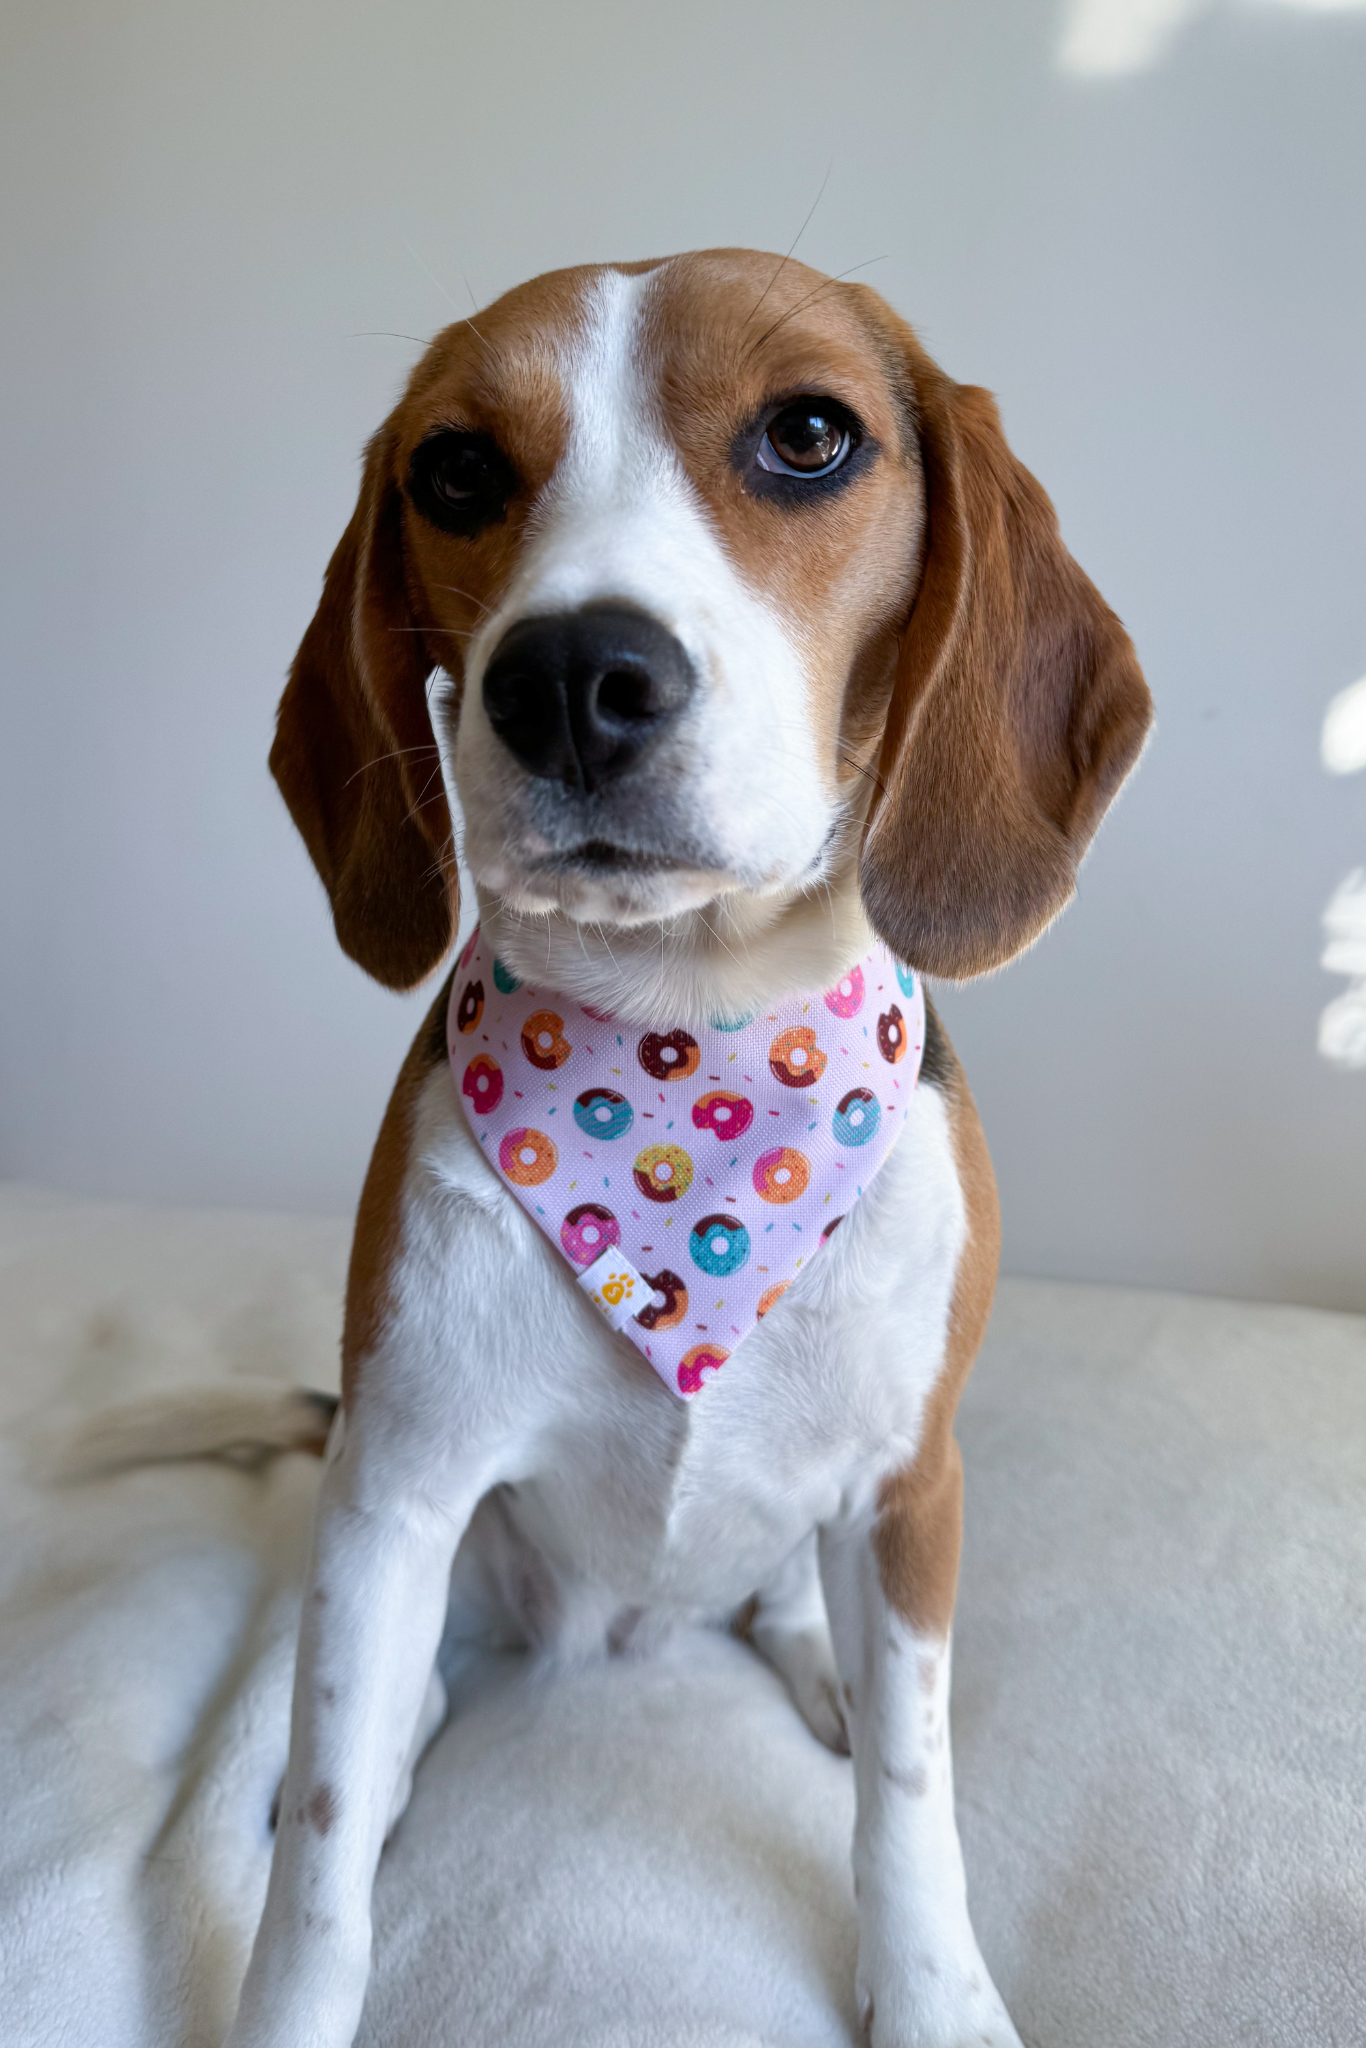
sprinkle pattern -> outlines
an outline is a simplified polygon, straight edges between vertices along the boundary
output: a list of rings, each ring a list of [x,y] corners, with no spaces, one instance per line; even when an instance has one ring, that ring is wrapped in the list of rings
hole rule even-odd
[[[648,1031],[517,981],[475,933],[462,953],[451,990],[447,1040],[457,1098],[489,1163],[579,1276],[584,1289],[680,1398],[691,1398],[720,1370],[864,1192],[899,1134],[917,1082],[924,1036],[924,998],[916,976],[879,946],[849,968],[833,989],[796,997],[746,1020],[716,1018],[698,1038],[687,1030]]]

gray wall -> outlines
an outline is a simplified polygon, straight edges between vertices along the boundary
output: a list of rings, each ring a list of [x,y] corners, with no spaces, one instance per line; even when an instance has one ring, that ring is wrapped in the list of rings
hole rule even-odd
[[[1189,3],[1181,30],[1085,71],[1061,67],[1063,8],[1037,0],[614,4],[145,0],[10,0],[0,81],[5,216],[3,640],[0,1171],[79,1188],[206,1202],[347,1208],[416,1009],[368,984],[335,950],[320,891],[263,768],[277,689],[354,496],[359,443],[389,405],[420,336],[522,278],[548,266],[726,242],[785,248],[832,167],[800,254],[830,271],[861,263],[951,371],[997,390],[1014,444],[1054,493],[1070,543],[1133,630],[1159,703],[1159,733],[1084,874],[1079,904],[1027,961],[944,1004],[982,1105],[1001,1175],[1013,1269],[1366,1307],[1366,1078],[1318,1062],[1320,911],[1339,878],[1366,855],[1366,778],[1330,782],[1317,762],[1326,700],[1366,668],[1366,284],[1366,13]],[[1138,13],[1175,22],[1180,0],[1138,0]]]

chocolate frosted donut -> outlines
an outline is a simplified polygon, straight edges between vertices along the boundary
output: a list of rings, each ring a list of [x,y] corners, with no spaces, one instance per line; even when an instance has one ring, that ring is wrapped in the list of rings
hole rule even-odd
[[[769,1066],[775,1078],[786,1086],[795,1088],[812,1086],[821,1078],[826,1066],[826,1056],[817,1043],[815,1032],[808,1026],[793,1026],[778,1034],[771,1043],[769,1051]]]
[[[661,1302],[648,1302],[635,1317],[635,1321],[646,1331],[663,1331],[677,1326],[686,1316],[688,1309],[688,1290],[680,1277],[666,1268],[655,1276],[643,1275],[644,1284],[653,1294],[663,1297]]]
[[[714,1214],[700,1220],[693,1228],[689,1240],[690,1255],[701,1271],[713,1277],[725,1277],[739,1270],[749,1258],[751,1247],[750,1236],[745,1226],[734,1217],[723,1214]]]
[[[690,1077],[697,1070],[700,1060],[700,1050],[696,1041],[690,1034],[680,1029],[665,1034],[647,1033],[639,1042],[637,1054],[639,1063],[646,1073],[656,1080],[675,1081]]]
[[[633,1120],[633,1108],[623,1095],[607,1087],[597,1086],[586,1090],[576,1098],[573,1107],[574,1119],[580,1130],[588,1136],[606,1141],[619,1138],[630,1130]]]
[[[903,1016],[899,1007],[893,1004],[886,1013],[879,1016],[877,1027],[877,1043],[882,1057],[889,1063],[898,1063],[905,1055],[908,1037]]]
[[[482,981],[475,980],[467,984],[461,994],[457,1009],[457,1028],[463,1034],[468,1034],[477,1028],[483,1012],[485,993]]]
[[[857,1147],[866,1144],[877,1132],[881,1117],[881,1107],[870,1088],[859,1087],[850,1090],[840,1101],[832,1116],[832,1131],[836,1142],[845,1147]]]
[[[563,1019],[556,1013],[547,1009],[531,1013],[524,1022],[521,1033],[522,1051],[529,1062],[538,1069],[549,1071],[560,1068],[570,1056],[572,1047],[563,1034]]]

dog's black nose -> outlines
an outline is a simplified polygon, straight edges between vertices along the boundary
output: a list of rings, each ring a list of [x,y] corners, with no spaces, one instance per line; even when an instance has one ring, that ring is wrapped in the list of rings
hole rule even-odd
[[[681,644],[661,624],[625,606],[601,604],[570,612],[522,620],[507,631],[490,659],[483,678],[483,702],[493,728],[518,759],[537,776],[590,792],[626,771],[682,710],[694,687],[694,670]]]

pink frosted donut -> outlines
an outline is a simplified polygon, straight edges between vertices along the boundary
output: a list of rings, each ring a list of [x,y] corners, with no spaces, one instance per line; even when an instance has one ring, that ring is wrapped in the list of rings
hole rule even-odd
[[[699,1130],[711,1130],[720,1138],[727,1141],[740,1137],[753,1123],[754,1107],[750,1099],[716,1088],[700,1096],[692,1106],[692,1122]]]
[[[561,1226],[560,1237],[564,1251],[575,1264],[584,1267],[591,1265],[604,1251],[620,1242],[620,1226],[614,1215],[604,1206],[589,1202],[577,1206],[567,1214]]]
[[[461,971],[466,968],[473,956],[478,944],[480,935],[480,927],[476,925],[459,958],[458,967]]]
[[[498,1106],[503,1096],[504,1084],[501,1069],[493,1058],[484,1054],[477,1054],[468,1062],[462,1081],[462,1094],[472,1102],[477,1115],[491,1114]]]
[[[847,1019],[856,1015],[862,1006],[864,998],[864,979],[860,968],[856,964],[824,997],[825,1006],[838,1018]]]
[[[752,1173],[752,1180],[755,1191],[764,1201],[774,1204],[786,1204],[798,1199],[806,1190],[810,1180],[810,1163],[801,1152],[793,1148],[782,1146],[765,1151],[755,1162]]]
[[[680,1392],[686,1395],[696,1394],[701,1387],[703,1373],[708,1370],[718,1371],[728,1358],[729,1353],[717,1346],[704,1342],[691,1348],[684,1356],[677,1369],[677,1384]]]

